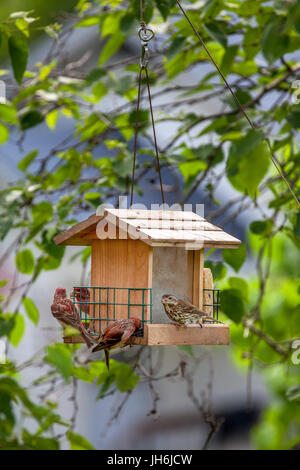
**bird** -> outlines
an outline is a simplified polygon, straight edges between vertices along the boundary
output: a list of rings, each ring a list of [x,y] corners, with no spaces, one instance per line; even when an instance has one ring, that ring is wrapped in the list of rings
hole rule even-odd
[[[142,326],[141,320],[134,317],[127,319],[120,319],[110,323],[97,340],[97,344],[92,348],[92,353],[104,349],[105,353],[105,358],[106,362],[107,370],[109,370],[109,354],[111,349],[113,349],[125,346],[131,343],[131,338],[134,333]]]
[[[224,323],[219,320],[213,318],[203,311],[189,302],[178,298],[172,294],[166,294],[162,296],[161,302],[163,305],[166,313],[169,318],[176,323],[180,325],[197,324],[201,327],[204,321],[214,321],[220,323]]]
[[[61,287],[55,289],[55,291],[52,305],[51,306],[51,310],[52,314],[57,321],[64,327],[68,326],[77,329],[80,333],[89,348],[95,344],[95,340],[86,330],[81,322],[79,313],[78,309],[74,303],[67,296],[66,289]]]
[[[84,287],[84,288],[76,287],[73,292],[72,290],[71,297],[71,298],[75,304],[75,301],[77,305],[84,318],[81,318],[82,323],[84,324],[85,328],[90,329],[91,327],[90,315],[91,307],[90,300],[91,296],[90,293],[90,289]]]

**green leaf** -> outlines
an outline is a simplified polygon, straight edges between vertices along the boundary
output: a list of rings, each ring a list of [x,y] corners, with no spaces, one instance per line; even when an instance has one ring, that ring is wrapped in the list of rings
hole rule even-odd
[[[11,331],[13,330],[15,323],[15,315],[11,314],[0,314],[0,337],[7,336],[8,336]]]
[[[244,279],[236,277],[230,277],[228,281],[231,288],[236,289],[240,291],[243,298],[246,302],[248,301],[249,297],[249,291],[247,282]]]
[[[225,249],[222,251],[223,259],[226,263],[230,265],[236,272],[239,271],[239,270],[245,261],[247,256],[247,252],[245,244],[241,244],[237,249]]]
[[[31,110],[23,115],[20,120],[21,129],[24,130],[34,127],[42,122],[44,119],[42,115],[39,111],[33,110]]]
[[[67,345],[58,343],[58,344],[49,345],[47,348],[47,354],[45,358],[45,361],[53,365],[62,376],[66,382],[69,382],[72,372],[73,365],[72,362],[72,354],[70,350]]]
[[[21,171],[25,172],[30,164],[31,164],[38,154],[38,150],[33,150],[27,155],[18,163],[18,167]]]
[[[18,124],[18,119],[17,112],[16,108],[12,105],[6,104],[0,104],[0,117],[1,119],[9,124]]]
[[[38,324],[39,318],[39,313],[37,308],[34,302],[29,298],[27,297],[23,299],[23,304],[29,319],[36,325]]]
[[[0,144],[4,144],[7,140],[9,136],[9,131],[7,127],[1,122],[0,123]]]
[[[226,266],[222,263],[221,262],[205,261],[205,267],[211,269],[214,281],[215,280],[220,280],[226,277],[227,270]]]
[[[100,22],[101,17],[99,16],[87,16],[87,17],[79,21],[75,26],[77,28],[95,26],[93,25],[98,25]]]
[[[99,100],[104,96],[107,94],[107,90],[103,83],[101,82],[99,82],[95,84],[92,89],[92,92],[96,99]]]
[[[270,220],[265,220],[263,221],[253,221],[250,225],[250,231],[256,235],[260,235],[265,236],[269,234],[270,234],[271,231],[273,226],[273,222]]]
[[[79,434],[72,432],[74,431],[69,430],[66,434],[69,441],[71,450],[95,450],[94,448],[88,440]]]
[[[46,114],[46,122],[50,130],[55,130],[57,121],[59,114],[57,110],[55,109]]]
[[[226,289],[221,291],[220,296],[221,309],[226,315],[229,318],[238,324],[241,320],[245,312],[245,307],[240,291],[236,289]]]
[[[226,167],[227,176],[233,186],[240,191],[249,194],[253,197],[256,195],[257,189],[259,184],[267,172],[270,162],[269,152],[266,143],[262,142],[263,136],[262,132],[257,130],[250,130],[244,138],[232,142],[230,149]]]
[[[175,56],[176,56],[179,51],[184,47],[186,38],[183,36],[177,36],[170,44],[167,51],[166,55],[168,60],[170,60]]]
[[[108,59],[109,58],[118,51],[125,40],[125,36],[120,32],[121,33],[112,35],[106,43],[101,52],[99,59],[99,65],[101,65],[105,63]]]
[[[15,33],[8,39],[8,45],[10,57],[14,73],[15,78],[19,85],[21,85],[23,76],[25,72],[27,64],[29,51],[28,48],[28,41],[24,34]]]
[[[222,59],[221,68],[222,71],[225,76],[231,71],[232,65],[239,49],[239,46],[235,45],[227,47],[226,48],[225,53]]]
[[[215,21],[210,23],[206,23],[204,26],[205,29],[211,37],[225,48],[227,47],[227,36],[225,31],[220,22]]]
[[[116,360],[110,360],[110,368],[108,372],[106,366],[103,361],[96,361],[90,364],[90,373],[96,377],[97,377],[97,385],[102,385],[99,393],[96,400],[101,399],[113,384],[120,392],[127,392],[133,389],[137,385],[139,378],[134,372],[132,368],[128,364],[115,361]]]
[[[173,5],[174,3],[175,5],[175,1],[171,0],[155,0],[155,3],[164,20],[166,20],[169,15],[171,9]]]
[[[32,216],[33,216],[34,225],[39,226],[51,220],[53,216],[53,208],[52,206],[49,202],[43,201],[31,207]]]
[[[32,251],[28,249],[26,249],[18,252],[16,256],[16,265],[19,271],[20,272],[24,274],[30,274],[33,272],[34,266],[34,257]]]
[[[296,218],[296,222],[294,228],[294,230],[293,231],[296,238],[300,238],[300,213],[299,211]]]
[[[8,336],[10,341],[12,345],[16,347],[18,345],[22,338],[24,334],[25,330],[25,322],[24,317],[20,314],[18,313],[14,315],[15,319],[13,328],[10,332]]]
[[[58,440],[54,438],[43,437],[37,434],[30,434],[28,430],[27,429],[23,429],[22,437],[25,447],[34,450],[59,450],[60,448],[60,444]]]
[[[201,14],[202,18],[209,18],[207,17],[213,18],[218,15],[218,13],[222,10],[223,6],[223,2],[222,2],[219,0],[206,0],[202,8],[202,10]]]
[[[53,226],[52,228],[43,231],[42,234],[42,246],[39,245],[39,248],[41,248],[52,257],[56,258],[56,259],[60,260],[62,259],[65,252],[66,247],[62,246],[58,246],[54,243],[53,239],[58,233],[57,228],[56,230]]]
[[[142,16],[140,10],[140,0],[132,0],[133,9],[137,20],[139,21],[141,17],[143,16],[143,20],[147,23],[149,23],[152,17],[153,13],[153,0],[143,0],[142,6],[143,6]]]
[[[282,27],[283,25],[281,17],[276,17],[265,26],[261,41],[261,45],[262,51],[269,64],[271,64],[286,53],[289,45],[289,35],[282,33]]]
[[[300,127],[300,105],[296,105],[298,106],[294,106],[291,111],[287,114],[286,118],[289,124],[295,129],[299,129]]]

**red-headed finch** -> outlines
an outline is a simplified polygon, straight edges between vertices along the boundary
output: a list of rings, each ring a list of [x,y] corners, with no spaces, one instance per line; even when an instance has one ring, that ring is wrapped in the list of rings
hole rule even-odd
[[[174,295],[170,294],[166,294],[162,296],[161,303],[163,304],[165,311],[167,315],[172,321],[182,325],[195,324],[199,324],[202,328],[202,323],[206,321],[222,323],[221,321],[215,319],[210,316],[205,312],[201,310],[189,302],[178,298]]]
[[[78,287],[74,289],[74,294],[75,292],[74,299],[79,309],[83,314],[81,320],[85,327],[87,328],[91,328],[91,324],[89,315],[91,310],[90,297],[91,299],[90,290],[87,288],[82,288]]]
[[[104,349],[107,368],[109,371],[109,353],[111,349],[113,349],[125,346],[131,343],[131,338],[134,333],[142,326],[142,322],[138,319],[133,317],[128,319],[120,319],[111,323],[108,326],[99,337],[96,345],[92,348],[92,352]]]
[[[91,337],[85,329],[80,319],[80,315],[78,310],[74,304],[67,296],[66,289],[64,288],[57,288],[55,291],[53,302],[51,306],[51,310],[52,314],[61,325],[65,327],[69,326],[78,330],[86,343],[88,347],[90,347],[95,344],[95,339]]]

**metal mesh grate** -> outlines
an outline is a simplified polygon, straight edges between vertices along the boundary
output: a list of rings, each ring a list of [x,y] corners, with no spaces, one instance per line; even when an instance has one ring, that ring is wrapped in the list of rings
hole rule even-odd
[[[80,312],[81,321],[88,330],[96,331],[96,323],[100,332],[111,322],[118,318],[133,317],[137,317],[141,319],[142,323],[148,322],[152,323],[152,288],[129,288],[107,287],[84,287],[74,287],[72,295],[74,303],[76,304]]]
[[[212,307],[213,309],[213,318],[218,320],[219,309],[220,305],[220,290],[218,289],[203,289],[203,291],[212,293],[212,303],[208,304],[203,304],[203,307]]]

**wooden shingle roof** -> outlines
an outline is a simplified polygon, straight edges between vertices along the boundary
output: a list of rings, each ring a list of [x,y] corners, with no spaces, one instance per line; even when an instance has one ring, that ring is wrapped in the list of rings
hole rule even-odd
[[[54,240],[57,245],[90,245],[93,239],[99,238],[96,233],[98,223],[105,224],[105,223],[112,224],[118,227],[118,231],[123,234],[122,239],[124,239],[124,232],[129,231],[128,239],[131,232],[137,234],[132,238],[137,238],[152,246],[185,246],[189,245],[190,249],[201,247],[208,248],[237,248],[241,242],[236,238],[223,231],[222,229],[212,224],[199,215],[189,211],[114,209],[108,208],[98,215],[94,215],[56,236]]]

